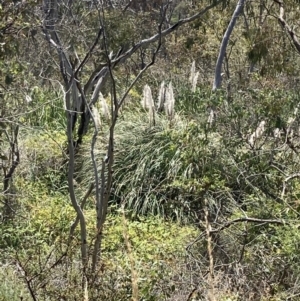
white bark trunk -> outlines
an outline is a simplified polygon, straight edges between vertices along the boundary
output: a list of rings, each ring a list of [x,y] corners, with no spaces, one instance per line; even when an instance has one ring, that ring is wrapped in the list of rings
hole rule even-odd
[[[213,85],[213,91],[220,88],[221,87],[222,79],[221,73],[222,69],[222,65],[226,52],[226,51],[230,36],[234,28],[236,21],[236,20],[240,14],[246,1],[247,0],[239,0],[237,4],[236,8],[232,16],[231,20],[223,37],[216,65],[214,82]]]

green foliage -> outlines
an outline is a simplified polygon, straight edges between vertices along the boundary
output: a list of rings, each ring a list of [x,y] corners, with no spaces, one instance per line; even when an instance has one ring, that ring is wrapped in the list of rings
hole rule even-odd
[[[140,297],[144,300],[166,300],[183,291],[189,296],[189,285],[197,287],[200,298],[205,298],[207,277],[203,276],[208,269],[207,241],[203,210],[207,201],[209,209],[209,223],[214,231],[212,237],[215,279],[214,285],[220,289],[219,300],[286,300],[298,295],[299,255],[299,191],[298,176],[299,124],[297,78],[300,61],[293,51],[285,34],[269,16],[278,14],[276,5],[270,6],[268,11],[252,2],[248,2],[233,34],[227,51],[223,81],[226,91],[211,92],[211,81],[221,39],[236,3],[225,1],[220,7],[165,39],[155,65],[141,81],[152,86],[159,85],[160,80],[172,80],[175,89],[176,115],[172,122],[162,114],[156,115],[156,126],[150,126],[148,116],[137,108],[142,89],[141,83],[130,92],[131,103],[120,112],[115,138],[115,161],[111,205],[125,203],[128,221],[127,230],[120,212],[112,206],[103,231],[101,282],[90,288],[90,300],[129,300],[132,296],[131,270],[137,270]],[[58,67],[53,63],[54,51],[44,40],[30,12],[36,13],[35,1],[2,1],[0,5],[0,160],[2,183],[12,157],[10,151],[12,138],[16,124],[20,126],[19,146],[21,157],[20,163],[11,181],[10,193],[17,204],[14,219],[0,223],[1,261],[13,264],[18,260],[24,264],[39,300],[72,300],[81,296],[80,256],[77,251],[80,240],[77,228],[71,246],[67,246],[70,225],[76,217],[68,196],[66,164],[68,157],[66,150],[64,96],[56,82],[61,80]],[[100,14],[105,26],[106,40],[95,47],[87,65],[81,71],[83,80],[77,83],[82,85],[97,65],[105,63],[106,55],[104,50],[106,46],[115,53],[126,50],[139,40],[157,33],[157,25],[152,26],[160,17],[159,10],[144,13],[107,7]],[[99,13],[95,7],[87,8],[82,1],[73,1],[72,9],[68,9],[65,3],[60,2],[59,13],[62,17],[57,27],[70,60],[76,65],[74,56],[81,61],[95,39],[95,33],[99,26]],[[90,153],[90,132],[76,154],[75,189],[79,202],[93,180]],[[141,59],[148,63],[152,53],[151,46],[143,49],[124,64],[120,62],[113,73],[119,97],[140,69]],[[2,264],[3,272],[0,276],[0,300],[19,300],[20,293],[28,300],[23,286],[24,274],[14,267]],[[165,28],[178,21],[180,12],[187,17],[211,1],[199,2],[190,7],[190,1],[180,1]],[[88,225],[88,242],[91,247],[95,234],[95,202],[93,192],[87,202],[84,212]],[[108,124],[104,123],[100,129],[95,155],[99,167],[106,150]],[[191,92],[186,72],[194,58],[199,72],[198,86],[195,92]],[[287,221],[285,225],[244,222],[229,224],[233,219],[247,217]],[[299,20],[299,12],[292,2],[286,2],[286,20]],[[264,120],[264,130],[253,143],[249,140]],[[197,231],[191,226],[174,223],[175,219],[191,223],[197,221]],[[188,258],[184,247],[197,236],[197,240],[190,249]],[[216,119],[209,124],[207,115],[212,108]],[[128,250],[124,238],[124,230],[128,235],[132,250]],[[1,207],[7,190],[0,195]],[[109,80],[104,88],[111,91]],[[275,128],[282,134],[275,137]]]
[[[38,86],[34,86],[25,97],[27,101],[27,108],[30,113],[24,116],[25,117],[21,120],[30,126],[43,128],[49,130],[53,129],[58,130],[64,130],[66,126],[66,119],[63,100],[63,95],[58,91],[43,89],[39,88]]]
[[[102,253],[103,258],[102,263],[105,272],[102,276],[101,290],[97,292],[91,292],[95,298],[108,298],[112,300],[123,299],[131,296],[131,281],[128,276],[131,272],[132,266],[124,238],[125,230],[132,246],[132,254],[137,272],[139,289],[144,300],[150,300],[155,292],[158,298],[168,295],[169,288],[161,290],[160,283],[167,283],[179,270],[179,266],[184,264],[185,252],[185,245],[197,236],[197,231],[192,227],[168,222],[156,217],[136,217],[132,219],[129,214],[126,227],[122,215],[116,213],[108,216],[104,231],[104,237]],[[48,298],[66,297],[70,298],[79,291],[76,281],[80,280],[80,275],[73,273],[66,274],[60,268],[48,270],[51,265],[66,249],[66,242],[70,224],[74,218],[74,213],[69,203],[58,194],[51,196],[42,194],[44,188],[37,185],[37,187],[30,187],[32,192],[36,191],[36,197],[40,200],[27,199],[22,200],[28,205],[26,210],[30,217],[30,222],[1,227],[1,248],[12,257],[16,251],[19,259],[22,263],[26,262],[25,268],[28,276],[37,275],[32,283],[33,287],[39,281],[43,281],[47,284],[40,290],[36,287],[35,292],[38,296]],[[68,256],[73,259],[68,264],[75,267],[79,254],[71,248]],[[13,286],[22,287],[23,278],[9,280]],[[94,209],[86,210],[86,215],[89,222],[94,220]],[[68,282],[68,285],[58,291],[54,281]],[[93,227],[88,228],[91,237],[93,237]],[[66,264],[69,259],[65,258],[62,262]],[[119,287],[115,291],[115,285]],[[12,292],[6,292],[12,296]]]
[[[3,301],[18,301],[21,299],[29,300],[30,296],[29,298],[28,292],[25,286],[20,279],[18,275],[18,273],[12,266],[6,265],[1,265],[0,274],[0,300]]]
[[[153,263],[153,260],[170,256],[169,260],[174,260],[175,256],[180,256],[184,255],[184,242],[188,242],[197,233],[193,227],[185,226],[175,223],[169,221],[165,221],[161,218],[153,216],[146,217],[140,216],[132,218],[129,215],[129,220],[127,232],[129,237],[136,257],[145,261],[144,264]],[[106,238],[103,244],[103,250],[107,255],[114,251],[121,257],[125,247],[123,238],[124,230],[124,225],[122,220],[122,216],[114,215],[110,215],[107,221],[104,234]],[[111,262],[116,266],[117,266],[117,263]]]
[[[193,93],[178,89],[177,106],[180,110],[172,122],[162,114],[156,116],[156,126],[150,126],[147,114],[136,109],[124,110],[118,124],[116,135],[114,185],[114,201],[127,203],[127,208],[133,208],[132,217],[128,217],[128,232],[139,277],[140,291],[145,300],[153,300],[153,293],[159,286],[172,281],[185,257],[184,246],[189,238],[197,236],[193,229],[152,217],[150,213],[157,213],[186,221],[203,220],[204,199],[208,199],[211,217],[214,221],[213,228],[232,219],[246,215],[261,218],[275,218],[293,221],[298,215],[299,205],[296,200],[299,188],[296,181],[287,182],[287,203],[282,200],[281,195],[284,176],[274,165],[288,172],[295,171],[298,165],[297,157],[291,155],[293,151],[287,146],[274,152],[273,127],[285,128],[297,105],[297,91],[265,90],[249,90],[235,94],[228,105],[223,94],[211,95],[202,88]],[[65,135],[60,129],[22,136],[23,157],[27,163],[23,163],[15,183],[21,198],[20,213],[25,214],[25,220],[0,226],[2,231],[1,248],[12,251],[18,249],[23,259],[34,254],[45,258],[52,248],[57,256],[65,251],[69,227],[75,216],[64,189],[60,189],[60,168]],[[226,262],[228,256],[233,260],[240,260],[242,248],[246,238],[247,247],[242,258],[248,270],[244,270],[243,274],[252,284],[259,278],[263,284],[267,277],[277,273],[285,262],[284,268],[291,277],[282,282],[272,277],[272,286],[278,297],[298,273],[297,238],[297,226],[275,227],[267,225],[255,226],[241,224],[219,234],[222,252],[228,255],[219,255],[219,246],[215,246],[216,261]],[[114,214],[110,215],[104,230],[103,251],[104,287],[102,293],[92,292],[96,296],[113,300],[129,298],[131,294],[131,280],[128,276],[132,268],[129,256],[124,256],[124,252],[128,252],[123,238],[124,226],[121,218],[113,208]],[[257,127],[260,120],[267,120],[267,125],[263,137],[253,146],[249,146],[249,136]],[[85,212],[88,223],[89,240],[93,239],[95,214],[92,197],[88,202]],[[217,121],[208,127],[206,105],[212,101],[217,114]],[[193,250],[195,259],[205,257],[205,242],[201,241],[202,245]],[[156,295],[158,299],[172,294],[172,284]],[[60,292],[61,296],[71,296],[73,282],[68,278],[70,284],[66,290]],[[37,257],[33,257],[33,264],[28,268],[32,274],[38,270]],[[84,195],[86,182],[81,181],[76,188],[80,195]],[[50,284],[48,292],[54,299],[58,296],[54,285]],[[97,152],[102,153],[105,140],[101,135]],[[77,172],[89,180],[90,169]],[[68,257],[78,260],[78,254],[71,249]],[[263,268],[263,273],[255,268],[258,261]],[[115,280],[119,284],[117,294],[113,289]],[[147,213],[147,218],[138,216],[136,212]],[[55,270],[59,279],[66,277]],[[203,259],[203,270],[209,262]],[[190,105],[189,98],[194,99],[195,105]],[[78,243],[78,231],[73,242]],[[73,279],[79,279],[80,275],[75,274]],[[250,284],[245,280],[241,287]],[[48,122],[54,127],[59,124]],[[297,115],[294,126],[298,123]],[[288,99],[284,103],[280,99]],[[243,236],[245,230],[248,237]],[[36,182],[31,182],[33,176]]]
[[[33,5],[35,1],[28,1],[25,3],[20,3],[16,1],[9,1],[5,0],[1,2],[0,7],[0,58],[13,55],[18,52],[20,40],[20,36],[24,36],[24,33],[28,32],[29,27],[28,18]],[[33,23],[33,20],[30,21]]]
[[[206,122],[207,116],[207,108],[211,105],[216,105],[211,101],[215,102],[215,95],[211,91],[210,87],[202,85],[197,87],[196,91],[193,94],[189,83],[183,84],[179,82],[176,88],[177,92],[176,99],[176,111],[180,111],[183,114],[191,114],[190,118],[197,119],[198,122]]]
[[[58,192],[51,191],[43,182],[30,182],[20,180],[16,182],[16,186],[20,189],[21,194],[19,213],[24,216],[25,220],[20,223],[14,222],[0,225],[2,234],[0,242],[1,248],[11,248],[27,254],[30,252],[34,252],[30,246],[34,243],[37,248],[48,250],[51,245],[57,240],[62,241],[69,229],[70,224],[74,217],[74,212],[66,197]]]
[[[107,271],[103,274],[105,281],[109,282],[113,273],[118,275],[119,280],[118,291],[113,291],[108,295],[102,296],[113,298],[112,300],[116,300],[125,296],[131,297],[131,285],[127,275],[129,275],[131,270],[131,264],[124,240],[124,231],[126,231],[132,246],[132,254],[136,271],[138,276],[138,284],[141,296],[145,300],[159,300],[169,295],[172,290],[171,286],[166,286],[165,290],[160,289],[160,285],[166,285],[176,273],[180,273],[180,266],[184,263],[185,253],[184,245],[196,236],[196,232],[194,228],[168,222],[156,217],[139,217],[132,220],[128,219],[127,231],[121,217],[116,215],[108,216],[107,223],[105,229],[103,251],[104,261]],[[156,295],[156,299],[153,299],[153,295]],[[106,290],[106,295],[110,292]]]
[[[56,191],[62,189],[62,190],[66,189],[66,178],[67,174],[64,162],[65,162],[66,140],[65,133],[60,129],[60,125],[55,123],[58,129],[49,131],[45,130],[25,131],[22,134],[22,141],[21,145],[22,149],[21,158],[21,163],[19,168],[23,178],[33,181],[40,181],[47,185],[49,189],[53,189]]]

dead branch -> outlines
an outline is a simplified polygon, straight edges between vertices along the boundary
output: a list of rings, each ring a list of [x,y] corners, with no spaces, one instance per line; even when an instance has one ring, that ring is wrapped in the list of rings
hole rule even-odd
[[[283,29],[285,29],[292,40],[293,43],[299,54],[300,54],[300,43],[297,36],[290,26],[289,25],[284,18],[284,10],[283,1],[281,0],[274,0],[278,5],[279,3],[279,16],[275,16],[278,20]]]
[[[231,221],[226,222],[225,224],[220,227],[219,228],[210,230],[210,233],[217,233],[227,228],[228,228],[234,224],[242,222],[247,222],[263,224],[273,224],[284,225],[288,224],[287,222],[283,220],[271,219],[264,219],[245,217],[241,217],[243,218],[238,218]]]
[[[300,173],[296,173],[294,174],[293,174],[285,178],[283,182],[283,187],[281,195],[281,198],[282,200],[285,194],[287,183],[289,181],[295,178],[300,177]]]

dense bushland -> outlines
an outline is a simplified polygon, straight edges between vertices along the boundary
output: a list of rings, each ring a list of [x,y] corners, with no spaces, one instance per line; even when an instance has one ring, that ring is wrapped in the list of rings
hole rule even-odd
[[[176,92],[176,112],[172,121],[163,113],[156,114],[156,125],[149,123],[149,114],[142,109],[132,109],[131,105],[140,106],[135,100],[123,110],[116,132],[116,151],[115,172],[109,218],[104,233],[102,270],[103,276],[102,292],[93,292],[91,296],[101,296],[115,300],[130,298],[131,286],[130,274],[133,269],[137,271],[140,293],[146,300],[159,299],[177,293],[187,295],[196,286],[199,295],[205,294],[206,286],[197,286],[207,278],[197,272],[209,269],[205,230],[205,208],[208,207],[209,221],[213,231],[213,255],[215,262],[215,289],[220,296],[258,298],[274,295],[280,299],[289,294],[297,292],[298,257],[297,248],[298,226],[297,182],[286,177],[296,171],[299,163],[296,153],[298,142],[297,133],[291,131],[297,128],[298,120],[293,114],[297,107],[298,91],[245,91],[237,93],[230,101],[230,107],[224,94],[210,95],[202,86],[193,93],[187,90]],[[21,135],[21,162],[14,181],[17,191],[15,213],[19,218],[2,224],[1,247],[10,255],[5,259],[14,258],[25,271],[37,296],[47,294],[49,298],[70,298],[81,276],[64,274],[64,269],[55,267],[72,267],[79,259],[76,250],[76,239],[71,245],[67,246],[69,228],[75,216],[66,196],[67,190],[63,169],[64,134],[55,119],[51,130],[24,130]],[[79,161],[75,188],[83,194],[93,169],[84,155]],[[265,107],[284,97],[291,100],[282,105],[279,116],[266,111]],[[212,97],[216,107],[216,118],[212,124],[208,124],[206,108]],[[3,290],[8,297],[17,293],[9,293],[9,286],[17,284],[20,291],[25,290],[23,285],[12,277],[6,280]],[[253,145],[250,139],[262,120],[266,121],[263,135],[255,137]],[[94,201],[91,197],[86,204],[86,217],[93,219]],[[131,248],[129,255],[123,232],[128,233]],[[55,288],[55,280],[64,283],[58,292]],[[273,137],[278,125],[282,137]],[[100,140],[99,150],[106,140],[104,135]],[[193,275],[193,282],[188,284],[188,275]],[[121,209],[125,205],[125,222]],[[13,273],[13,267],[8,265],[9,273]],[[233,219],[242,221],[230,224]],[[295,117],[293,121],[287,121],[291,116]],[[41,288],[42,278],[46,285]],[[293,147],[285,140],[290,139]],[[264,117],[261,112],[267,112]]]
[[[75,1],[70,8],[65,0],[59,3],[59,16],[56,28],[63,42],[61,49],[48,37],[46,27],[40,30],[44,15],[34,1],[11,4],[8,0],[0,4],[0,164],[2,180],[0,186],[0,255],[0,300],[271,300],[297,300],[300,292],[299,273],[299,148],[300,144],[298,71],[300,60],[285,31],[277,24],[279,8],[270,0],[257,3],[247,2],[230,39],[223,67],[223,89],[211,91],[219,45],[236,3],[231,2],[213,8],[200,18],[171,33],[156,44],[144,45],[128,59],[117,63],[115,54],[123,55],[142,40],[157,33],[157,27],[163,30],[213,2],[175,1],[166,10],[141,6],[135,1],[128,7],[121,1],[103,1],[102,6]],[[86,220],[88,268],[92,262],[95,241],[99,231],[97,224],[97,184],[105,187],[103,179],[110,171],[102,167],[112,158],[107,158],[116,101],[120,100],[132,81],[153,57],[155,61],[129,90],[117,113],[113,139],[113,153],[112,180],[107,217],[101,232],[101,249],[96,269],[93,273],[82,265],[82,231],[74,226],[77,216],[71,201],[72,188]],[[90,89],[83,85],[106,64],[111,67],[111,77],[104,80],[98,100],[86,106],[86,111],[74,107],[71,111],[67,105],[68,90],[64,85],[69,71],[73,71],[78,95],[94,96],[95,85]],[[298,4],[287,1],[286,20],[296,25],[299,15]],[[80,64],[93,43],[100,25],[100,43],[87,55],[91,59],[80,69]],[[71,68],[66,72],[57,59],[60,54],[56,49],[65,51]],[[71,186],[69,181],[70,143],[74,146],[74,172]],[[72,142],[67,127],[71,114],[73,119]],[[81,131],[83,116],[90,118],[83,135]]]

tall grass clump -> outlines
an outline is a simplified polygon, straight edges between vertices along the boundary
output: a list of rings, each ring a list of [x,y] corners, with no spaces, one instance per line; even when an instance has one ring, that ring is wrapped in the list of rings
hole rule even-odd
[[[181,219],[194,214],[197,209],[201,208],[201,204],[206,187],[210,181],[219,182],[218,176],[213,176],[219,162],[215,160],[214,153],[219,152],[220,140],[217,134],[213,134],[208,138],[202,125],[177,114],[174,118],[174,122],[170,125],[168,116],[157,114],[156,125],[150,128],[145,116],[138,114],[128,116],[120,123],[116,135],[116,145],[114,179],[115,200],[123,202],[129,207],[141,213],[151,213],[171,216]]]
[[[63,101],[64,98],[62,92],[53,92],[52,90],[42,89],[36,86],[31,89],[30,94],[25,96],[25,100],[27,104],[28,113],[24,114],[23,121],[28,125],[34,127],[46,128],[49,130],[60,130],[65,129],[66,125],[64,104]]]
[[[208,89],[198,90],[194,93],[179,88],[176,95],[177,101],[175,106],[182,108],[172,117],[174,122],[170,123],[168,114],[156,114],[156,126],[150,126],[145,115],[141,112],[124,112],[124,118],[118,125],[116,135],[116,143],[114,179],[114,199],[142,213],[150,212],[179,217],[196,216],[201,219],[204,197],[209,197],[211,210],[216,212],[221,208],[227,215],[239,208],[251,208],[253,195],[258,195],[264,199],[267,194],[277,201],[278,195],[274,183],[269,181],[264,173],[269,172],[278,179],[282,178],[278,170],[273,168],[269,163],[270,156],[282,164],[283,157],[273,155],[272,129],[266,129],[263,136],[256,144],[256,150],[249,142],[249,138],[256,129],[262,117],[260,113],[267,100],[263,100],[255,106],[249,106],[250,101],[254,103],[256,99],[249,99],[245,102],[246,97],[250,98],[252,94],[246,93],[241,100],[240,95],[236,95],[229,107],[225,106],[223,93],[209,94]],[[208,126],[207,119],[210,106],[214,107],[216,118],[213,127]],[[268,127],[274,124],[270,115]],[[194,100],[196,105],[191,105]],[[248,176],[252,179],[250,183]]]

